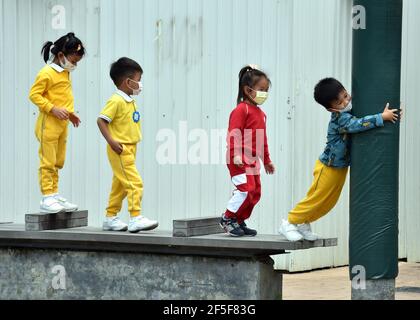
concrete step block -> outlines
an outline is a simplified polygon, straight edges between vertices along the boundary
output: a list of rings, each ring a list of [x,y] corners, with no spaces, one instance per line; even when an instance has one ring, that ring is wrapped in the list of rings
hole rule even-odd
[[[53,214],[54,213],[42,213],[26,214],[25,217],[25,222],[31,223],[44,222],[62,220],[78,219],[87,218],[88,216],[88,211],[86,210],[80,210],[82,211],[69,212],[69,213],[65,212],[61,212]]]
[[[25,231],[37,231],[52,230],[74,228],[80,227],[84,227],[88,225],[88,213],[87,209],[82,211],[77,211],[69,213],[62,212],[55,214],[38,213],[34,214],[29,214],[25,215]]]
[[[25,230],[28,231],[41,231],[48,230],[67,229],[71,228],[84,227],[88,225],[88,219],[86,218],[81,218],[81,219],[59,220],[58,220],[54,222],[48,222],[30,223],[26,223],[25,226]]]
[[[184,228],[174,229],[173,232],[173,236],[176,237],[189,237],[207,235],[223,233],[224,231],[220,226],[219,224],[216,225],[199,227],[189,228]]]
[[[220,221],[221,217],[219,216],[214,216],[210,217],[204,217],[185,219],[178,219],[173,221],[173,229],[190,228],[198,227],[211,226],[218,225]]]

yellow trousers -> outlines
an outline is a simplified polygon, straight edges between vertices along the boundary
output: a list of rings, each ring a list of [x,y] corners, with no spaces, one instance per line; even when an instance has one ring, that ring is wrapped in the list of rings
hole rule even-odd
[[[136,167],[136,157],[137,145],[124,144],[122,153],[119,155],[113,151],[109,144],[107,147],[107,153],[113,172],[112,190],[109,197],[109,201],[107,209],[107,217],[115,217],[121,210],[123,201],[127,196],[128,203],[128,207],[131,217],[139,216],[141,212],[141,204],[143,192],[143,181]]]
[[[68,130],[68,120],[60,120],[53,116],[45,113],[40,113],[35,128],[35,134],[40,144],[39,153],[40,162],[39,171],[39,181],[41,192],[44,196],[58,193],[59,176],[58,171],[63,168],[66,154],[66,146]]]
[[[328,167],[318,160],[316,163],[313,175],[314,175],[314,179],[312,185],[305,198],[297,204],[297,205],[293,210],[289,212],[288,221],[293,224],[311,223],[319,219],[328,213],[336,204],[339,198],[347,176],[348,168],[338,168]]]

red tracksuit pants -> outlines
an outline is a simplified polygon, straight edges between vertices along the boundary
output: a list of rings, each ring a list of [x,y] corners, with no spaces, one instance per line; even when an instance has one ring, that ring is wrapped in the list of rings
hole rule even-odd
[[[247,170],[247,168],[240,168],[232,164],[227,164],[232,182],[236,188],[233,192],[231,199],[229,200],[225,214],[225,218],[232,219],[236,219],[239,224],[242,223],[250,217],[255,206],[259,201],[261,197],[261,184],[259,170],[257,175],[255,170]]]

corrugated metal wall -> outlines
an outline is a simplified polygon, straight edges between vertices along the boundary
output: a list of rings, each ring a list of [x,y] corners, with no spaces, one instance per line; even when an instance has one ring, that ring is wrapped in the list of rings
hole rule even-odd
[[[66,32],[73,31],[85,42],[88,54],[72,77],[77,108],[82,120],[82,128],[71,130],[68,146],[67,163],[61,174],[61,192],[89,211],[89,224],[100,227],[111,184],[111,173],[105,151],[105,144],[96,126],[97,115],[114,89],[108,75],[110,63],[121,56],[129,56],[139,61],[144,69],[144,92],[138,100],[142,112],[144,140],[141,145],[138,164],[145,183],[144,214],[160,221],[162,229],[170,229],[173,218],[215,215],[223,211],[232,189],[224,163],[224,131],[237,94],[237,74],[242,66],[249,63],[258,63],[270,74],[273,85],[270,99],[264,107],[268,116],[269,140],[272,155],[279,172],[273,177],[263,176],[263,197],[250,223],[263,233],[275,233],[281,220],[306,191],[311,182],[312,168],[324,145],[329,115],[313,102],[312,93],[315,82],[325,76],[336,76],[347,86],[351,86],[351,1],[333,0],[142,0],[68,0],[56,1],[0,0],[0,178],[0,220],[23,222],[25,213],[37,211],[40,196],[37,183],[38,146],[33,133],[37,111],[27,98],[29,89],[43,62],[39,53],[45,40],[54,40]],[[416,89],[420,65],[416,58],[420,52],[418,41],[419,22],[413,17],[420,12],[420,4],[413,0],[406,0],[405,18],[404,73],[403,95],[407,105],[406,121],[403,127],[401,173],[401,256],[420,261],[417,230],[420,226],[417,202],[420,182],[417,164],[419,140],[416,136],[420,118],[413,110],[418,93]],[[315,231],[325,236],[339,236],[339,247],[300,252],[276,258],[277,267],[294,271],[347,264],[348,258],[348,189],[347,185],[339,204],[330,215],[315,225]],[[215,142],[211,152],[220,151],[220,164],[193,164],[161,165],[156,161],[157,135],[165,127],[176,131],[177,158],[183,157],[182,137],[191,133],[189,146],[195,145],[193,129],[203,128],[209,136],[214,129],[222,130],[219,148]],[[66,9],[66,30],[54,30],[51,26],[53,6],[60,4]]]
[[[318,80],[327,76],[333,76],[341,80],[347,88],[351,89],[351,1],[293,1],[293,11],[291,25],[291,41],[289,45],[292,51],[289,59],[291,82],[290,92],[291,96],[291,114],[288,131],[290,138],[287,142],[291,148],[280,160],[283,165],[287,162],[288,168],[282,168],[290,173],[290,177],[286,184],[282,183],[276,188],[277,192],[285,192],[286,198],[280,204],[280,215],[285,218],[287,213],[299,201],[305,196],[312,181],[313,168],[317,159],[325,146],[326,136],[326,128],[331,115],[313,101],[313,89]],[[338,237],[340,245],[334,248],[315,249],[310,252],[295,252],[288,256],[279,258],[277,263],[278,267],[292,271],[297,271],[323,267],[327,265],[342,265],[348,262],[348,209],[349,205],[348,184],[346,184],[340,202],[329,215],[314,225],[314,231],[326,237]]]
[[[402,100],[406,105],[405,109],[406,113],[401,129],[400,188],[400,256],[405,257],[411,262],[420,262],[420,168],[419,164],[420,154],[420,115],[418,111],[418,102],[420,98],[420,41],[419,43],[420,31],[420,1],[412,0],[404,0],[403,44],[402,71]]]

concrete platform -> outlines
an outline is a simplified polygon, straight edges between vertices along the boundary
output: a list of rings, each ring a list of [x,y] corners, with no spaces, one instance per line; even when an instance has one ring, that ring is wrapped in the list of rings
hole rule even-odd
[[[225,234],[220,234],[183,238],[173,237],[171,231],[152,231],[133,234],[126,232],[104,232],[99,228],[87,227],[68,229],[31,232],[25,230],[25,226],[18,224],[0,225],[0,247],[9,247],[52,248],[101,251],[132,252],[139,252],[173,254],[188,254],[211,256],[248,257],[282,254],[286,251],[336,246],[337,238],[321,239],[314,242],[305,241],[291,242],[279,235],[259,235],[253,238],[247,237],[233,238]]]
[[[192,237],[172,237],[172,231],[154,231],[131,234],[127,232],[105,232],[98,228],[86,227],[70,229],[42,231],[25,231],[25,226],[17,224],[0,225],[0,299],[66,299],[79,300],[114,299],[121,300],[132,299],[187,300],[191,299],[226,300],[273,300],[282,298],[282,273],[274,270],[274,263],[270,255],[283,254],[290,250],[298,250],[337,245],[337,239],[321,239],[315,242],[304,241],[292,243],[278,235],[260,235],[254,238],[234,238],[221,234]]]

